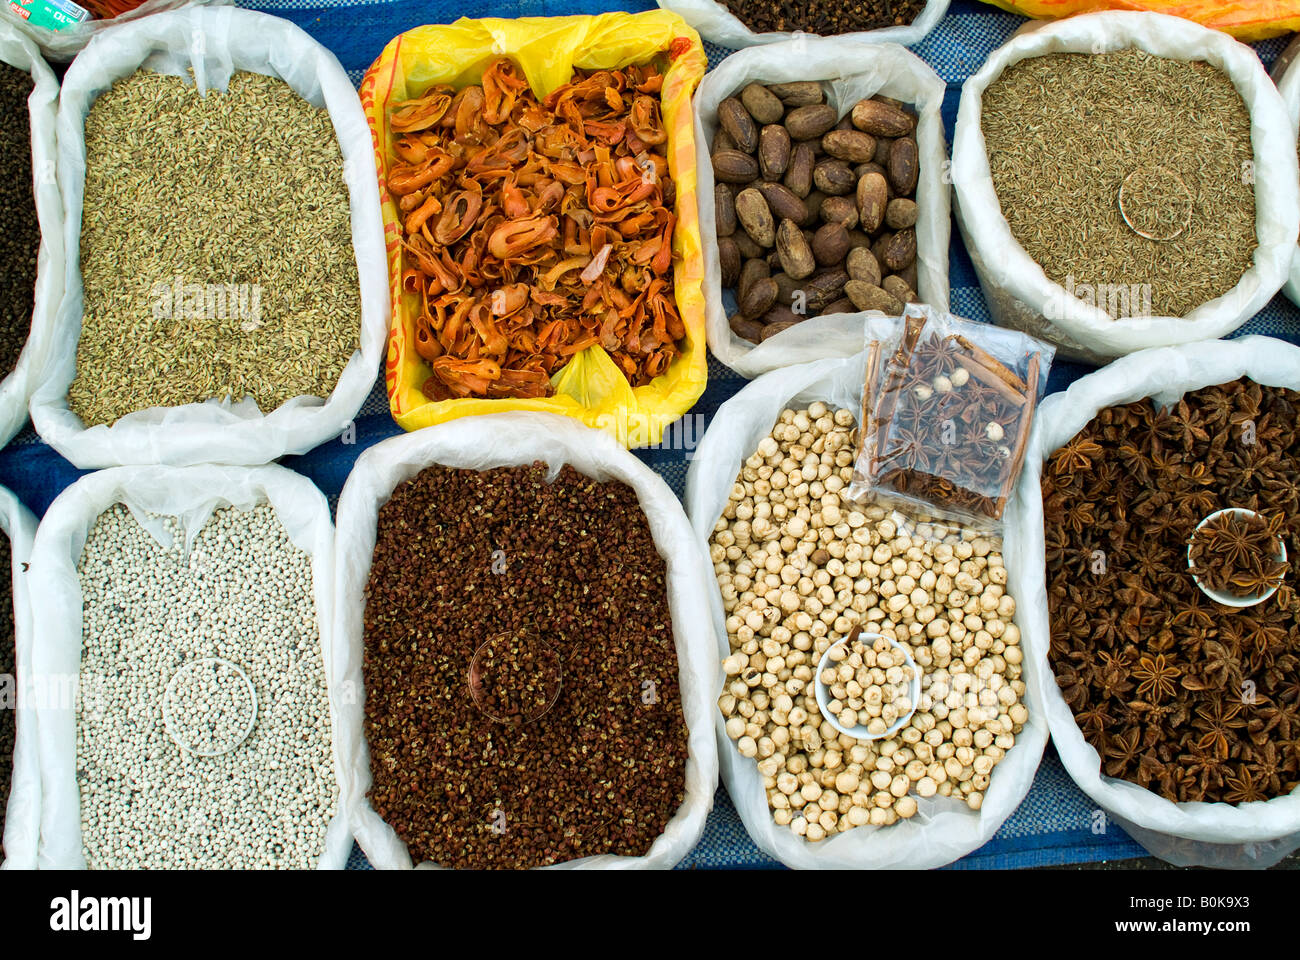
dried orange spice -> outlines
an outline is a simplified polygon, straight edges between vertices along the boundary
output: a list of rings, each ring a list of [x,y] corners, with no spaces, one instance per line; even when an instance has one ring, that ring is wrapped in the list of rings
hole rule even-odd
[[[551,376],[585,348],[601,345],[635,388],[664,373],[679,354],[686,331],[673,296],[672,251],[674,186],[665,154],[667,138],[658,97],[664,78],[654,65],[576,72],[570,81],[539,101],[514,62],[503,57],[488,64],[480,83],[458,90],[438,84],[416,99],[395,103],[388,114],[397,162],[389,171],[386,185],[397,201],[402,226],[402,290],[419,296],[414,347],[431,369],[422,391],[431,401],[463,397],[544,397],[552,394]]]

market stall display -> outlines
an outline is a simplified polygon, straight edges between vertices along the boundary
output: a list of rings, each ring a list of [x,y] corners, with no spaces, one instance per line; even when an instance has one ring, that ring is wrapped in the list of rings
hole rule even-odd
[[[1250,338],[1141,352],[1080,380],[1041,406],[1014,516],[1025,566],[1012,585],[1029,601],[1024,610],[1025,655],[1052,671],[1047,708],[1059,754],[1079,786],[1152,852],[1174,862],[1226,866],[1268,866],[1300,845],[1300,758],[1294,737],[1300,664],[1296,651],[1298,602],[1290,566],[1297,551],[1297,412],[1300,408],[1300,351],[1275,339]]]
[[[33,424],[45,440],[82,468],[131,463],[255,463],[311,448],[343,431],[373,383],[387,322],[377,187],[367,171],[371,151],[359,101],[334,57],[289,22],[247,11],[193,7],[113,28],[96,37],[68,70],[61,92],[59,146],[67,248],[80,254],[69,259],[64,297],[56,317],[47,323],[44,373],[32,401]],[[213,35],[202,45],[190,41],[207,30]],[[157,204],[160,188],[175,200]]]
[[[9,490],[0,487],[0,869],[30,869],[36,865],[36,832],[39,819],[41,790],[33,712],[25,694],[32,656],[33,628],[25,575],[37,521]]]
[[[0,566],[13,568],[11,604],[0,600],[0,866],[17,867],[339,867],[359,848],[377,868],[672,867],[702,839],[720,764],[730,796],[761,854],[794,867],[927,868],[966,856],[1027,858],[1015,837],[1045,832],[1027,792],[1039,770],[1056,830],[1086,812],[1124,828],[1073,857],[1143,846],[1172,863],[1264,867],[1300,847],[1295,743],[1297,491],[1290,438],[1300,407],[1300,356],[1275,341],[1208,341],[1123,359],[1081,381],[1037,420],[1054,352],[1098,361],[1152,344],[1225,335],[1262,307],[1295,259],[1300,207],[1294,110],[1287,125],[1253,51],[1171,17],[1114,13],[1025,28],[968,83],[950,169],[940,111],[944,90],[1012,28],[1000,14],[923,50],[935,69],[870,28],[881,5],[719,3],[744,15],[743,49],[707,74],[701,39],[672,12],[457,22],[402,32],[366,74],[358,102],[334,58],[282,21],[214,4],[104,28],[68,72],[61,116],[30,41],[0,33],[0,101],[9,90],[10,209],[35,211],[9,232],[5,276],[33,302],[0,326],[0,440],[25,363],[38,432],[78,466],[129,464],[73,483],[47,513],[34,563],[22,543],[24,508],[0,495]],[[967,258],[949,255],[947,183],[956,177],[966,240],[996,322],[938,329],[950,298],[985,320]],[[72,468],[18,451],[1,452],[27,503],[47,503]],[[335,537],[319,490],[278,468],[232,466],[312,451],[297,468],[334,491],[353,463]],[[737,846],[705,840],[683,865],[732,864]],[[745,390],[721,368],[703,404],[707,338],[721,363],[756,380]],[[920,30],[944,3],[898,4],[886,12]],[[1291,334],[1293,315],[1274,301],[1249,327]],[[664,482],[687,465],[688,524]],[[410,432],[357,457],[348,446],[392,433],[388,414]],[[1050,732],[1082,798],[1053,759],[1037,767]],[[382,358],[387,390],[360,407]],[[59,165],[40,159],[57,116]],[[32,631],[28,587],[51,617]],[[41,197],[59,205],[54,248]],[[1290,112],[1285,54],[1274,75]],[[367,64],[336,42],[351,76]]]
[[[1297,59],[1300,59],[1300,38],[1294,38],[1282,52],[1274,63],[1271,74],[1275,80],[1292,124],[1300,138],[1300,69],[1295,66]],[[1300,248],[1293,257],[1287,279],[1283,291],[1292,302],[1300,305]]]
[[[45,514],[31,560],[45,574],[32,583],[33,603],[47,612],[31,670],[37,690],[60,691],[59,677],[76,677],[77,696],[49,695],[37,707],[43,802],[39,861],[42,868],[342,868],[350,849],[334,747],[332,610],[333,532],[326,500],[310,481],[278,466],[244,468],[199,466],[118,468],[88,475],[64,492]]]
[[[389,263],[394,322],[386,382],[394,418],[407,430],[470,414],[520,409],[567,414],[637,447],[658,442],[663,430],[700,396],[706,377],[691,98],[706,63],[698,38],[678,17],[657,11],[638,15],[469,21],[411,31],[394,40],[369,72],[361,90],[375,140],[385,219],[390,228]]]
[[[1290,263],[1300,222],[1295,137],[1280,97],[1253,51],[1220,33],[1177,18],[1145,13],[1102,13],[1034,26],[1002,46],[964,86],[955,137],[952,171],[960,226],[995,321],[1053,341],[1067,357],[1099,361],[1145,347],[1192,341],[1229,334],[1259,310],[1281,286]]]
[[[358,841],[373,865],[382,869],[429,865],[466,868],[673,866],[697,841],[716,786],[716,749],[710,723],[713,664],[707,635],[704,562],[678,503],[664,483],[607,435],[553,414],[512,413],[450,422],[385,441],[360,456],[340,500],[336,607],[345,687],[364,694],[339,705],[343,742],[350,744],[344,800]]]
[[[863,45],[836,38],[804,38],[734,53],[705,78],[698,97],[698,149],[702,196],[713,193],[713,203],[700,204],[705,256],[705,291],[710,348],[721,361],[745,376],[820,357],[845,356],[862,350],[860,310],[899,314],[907,302],[922,301],[944,308],[948,297],[949,190],[944,178],[946,149],[940,116],[944,86],[931,69],[914,55],[892,44]]]
[[[798,365],[759,378],[721,408],[689,469],[686,497],[697,537],[709,544],[718,586],[711,596],[718,657],[723,666],[717,721],[723,777],[750,835],[761,848],[792,867],[931,868],[958,858],[992,834],[1025,794],[1046,740],[1046,725],[1035,685],[1038,673],[1020,655],[1016,605],[998,538],[947,522],[848,501],[868,357],[865,351],[851,358]],[[823,715],[811,685],[824,653],[857,630],[899,642],[922,672],[918,709],[893,738],[863,739],[842,733]],[[861,719],[886,705],[867,702],[848,681],[844,679],[845,700]],[[889,664],[871,678],[889,683],[894,654],[880,651]]]
[[[657,0],[659,6],[679,14],[708,41],[723,47],[735,49],[782,42],[805,35],[841,36],[856,42],[890,42],[908,46],[918,43],[935,28],[948,9],[949,0],[857,0],[848,4],[825,0]]]
[[[55,129],[59,83],[31,40],[9,24],[0,24],[0,170],[3,176],[5,222],[3,256],[0,260],[0,443],[7,443],[23,426],[40,367],[40,337],[32,334],[43,326],[40,318],[55,310],[61,293],[63,272],[60,197],[55,175]]]

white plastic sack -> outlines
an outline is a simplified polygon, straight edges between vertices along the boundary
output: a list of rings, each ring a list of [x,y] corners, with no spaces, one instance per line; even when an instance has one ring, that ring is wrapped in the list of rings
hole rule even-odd
[[[736,49],[779,42],[804,35],[800,33],[778,32],[754,33],[729,11],[724,5],[713,0],[658,0],[659,6],[677,13],[707,41],[723,47]],[[839,35],[840,38],[859,42],[890,42],[908,46],[918,43],[930,33],[947,11],[950,0],[930,0],[911,24]]]
[[[842,118],[858,101],[880,93],[915,106],[920,170],[916,196],[918,205],[917,238],[918,293],[923,302],[948,311],[948,253],[950,234],[949,189],[945,180],[946,144],[940,111],[946,86],[929,65],[897,44],[864,44],[840,38],[798,37],[789,41],[738,51],[705,76],[696,94],[696,143],[700,201],[700,225],[705,264],[706,331],[709,348],[720,361],[743,376],[752,377],[789,364],[854,354],[864,349],[863,313],[835,314],[808,319],[756,346],[732,333],[723,301],[714,205],[711,145],[718,129],[717,110],[720,103],[752,82],[771,83],[813,80],[827,81],[828,101]]]
[[[1267,303],[1285,281],[1300,230],[1300,191],[1295,134],[1281,98],[1254,51],[1223,33],[1176,17],[1144,12],[1105,12],[1030,24],[988,57],[982,69],[964,84],[954,138],[952,173],[960,229],[995,322],[1059,343],[1061,356],[1098,362],[1139,349],[1220,337],[1236,329]],[[1009,66],[1029,57],[1069,52],[1095,54],[1136,47],[1162,57],[1206,61],[1229,75],[1251,113],[1258,242],[1252,266],[1231,291],[1192,310],[1184,317],[1109,317],[1104,310],[1067,294],[1064,287],[1049,280],[1012,234],[993,187],[981,124],[983,91]]]
[[[1264,385],[1300,389],[1300,348],[1271,338],[1252,336],[1230,341],[1213,341],[1134,353],[1074,382],[1067,390],[1048,397],[1038,408],[1016,497],[1012,501],[1006,549],[1021,560],[1013,567],[1008,559],[1009,578],[1018,602],[1025,661],[1042,680],[1050,732],[1063,765],[1083,791],[1154,855],[1178,864],[1241,868],[1270,866],[1300,845],[1300,794],[1242,805],[1222,803],[1175,803],[1130,782],[1102,775],[1100,754],[1085,740],[1055,681],[1048,659],[1050,634],[1046,587],[1041,480],[1043,462],[1087,425],[1101,409],[1150,397],[1161,406],[1173,404],[1187,391],[1232,381],[1244,375]]]
[[[62,296],[64,266],[62,227],[62,206],[56,176],[56,157],[55,134],[60,84],[32,41],[24,32],[8,23],[0,23],[0,61],[31,74],[35,86],[28,99],[32,145],[32,166],[35,208],[41,234],[37,258],[32,317],[32,331],[14,369],[0,384],[0,445],[7,443],[26,422],[30,397],[37,384],[41,368],[40,346],[36,332],[46,327]]]
[[[35,26],[14,13],[7,3],[0,10],[0,18],[22,28],[36,43],[48,59],[63,62],[69,61],[88,44],[91,39],[106,28],[135,20],[141,17],[191,4],[231,4],[235,0],[147,0],[138,7],[109,20],[88,20],[79,25],[62,30],[56,30]]]
[[[45,512],[32,553],[28,584],[33,610],[41,610],[41,637],[31,661],[35,690],[44,692],[36,706],[43,804],[40,819],[40,869],[85,869],[81,834],[80,794],[76,779],[76,705],[55,694],[80,674],[83,635],[82,596],[77,567],[87,537],[100,514],[119,502],[163,545],[169,544],[160,522],[143,516],[148,512],[182,519],[188,547],[216,509],[233,506],[243,511],[269,501],[292,544],[311,554],[313,589],[327,687],[330,692],[335,774],[338,788],[336,813],[328,826],[320,868],[343,869],[353,843],[345,814],[338,735],[340,719],[332,707],[339,676],[333,625],[334,533],[326,499],[310,480],[285,468],[271,465],[258,467],[212,466],[183,467],[145,466],[110,469],[85,476],[66,489]]]
[[[33,514],[8,490],[0,486],[0,529],[9,540],[11,548],[16,658],[16,674],[12,688],[18,695],[15,746],[9,797],[0,796],[0,804],[7,803],[4,832],[4,855],[0,862],[0,869],[32,869],[36,867],[41,803],[41,793],[35,713],[30,708],[22,692],[27,689],[33,651],[33,627],[25,568],[30,557],[37,524]],[[10,764],[11,757],[0,756],[0,764]],[[7,709],[8,705],[0,703],[0,709]]]
[[[1295,67],[1296,60],[1300,58],[1300,37],[1296,37],[1288,45],[1274,64],[1273,76],[1286,107],[1290,121],[1300,135],[1300,67]],[[1300,248],[1293,255],[1287,281],[1283,289],[1286,296],[1300,306]]]
[[[1026,661],[1023,674],[1029,718],[1013,746],[994,771],[980,811],[971,811],[963,801],[945,797],[917,798],[918,814],[888,827],[862,826],[813,844],[774,822],[755,761],[742,757],[726,734],[720,710],[713,708],[723,780],[751,838],[764,852],[792,868],[883,869],[940,867],[970,853],[988,841],[1028,793],[1049,734],[1040,689],[1044,675],[1038,662]],[[849,358],[823,360],[787,368],[758,378],[720,407],[687,472],[687,507],[699,546],[704,550],[744,462],[788,406],[798,408],[819,400],[837,407],[860,411],[866,363],[866,351]],[[730,652],[721,595],[710,576],[709,595],[715,641],[711,691],[716,699],[723,691],[722,661]],[[1003,555],[1009,576],[1014,577],[1025,561],[1014,537],[1005,537]],[[1018,604],[1024,605],[1021,591],[1012,591]]]
[[[377,514],[396,486],[432,465],[478,470],[548,462],[552,480],[564,464],[600,481],[617,480],[633,488],[648,520],[652,536],[667,566],[668,596],[679,665],[682,706],[689,737],[685,800],[645,857],[603,855],[557,864],[556,868],[671,868],[698,843],[716,790],[718,772],[716,747],[712,731],[714,660],[706,593],[711,576],[707,556],[700,551],[679,501],[659,476],[607,435],[559,415],[514,411],[456,420],[385,440],[361,453],[342,493],[337,512],[335,635],[339,638],[338,689],[356,693],[336,703],[338,749],[344,760],[344,795],[353,831],[360,846],[376,869],[412,868],[412,860],[405,845],[367,801],[372,779],[364,728],[363,633],[364,596],[376,540]]]
[[[63,191],[67,261],[63,301],[50,327],[45,373],[31,403],[33,423],[40,435],[76,466],[87,469],[126,464],[265,463],[287,454],[300,454],[341,433],[360,408],[372,386],[381,361],[389,320],[388,275],[371,136],[356,92],[335,56],[295,25],[274,16],[225,6],[183,8],[107,29],[93,39],[68,70],[63,83],[58,124],[59,176]],[[133,412],[115,423],[86,429],[66,404],[66,392],[73,379],[83,305],[79,255],[85,168],[84,121],[92,102],[115,81],[141,68],[183,77],[192,66],[200,88],[224,90],[234,71],[250,71],[280,78],[312,104],[328,108],[342,152],[350,199],[353,241],[360,281],[359,349],[352,356],[327,401],[300,395],[264,416],[250,397],[233,404],[214,401]]]

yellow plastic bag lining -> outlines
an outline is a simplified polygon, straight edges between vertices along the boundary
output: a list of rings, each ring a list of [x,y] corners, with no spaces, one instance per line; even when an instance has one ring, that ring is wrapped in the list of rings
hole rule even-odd
[[[374,140],[389,263],[393,315],[385,372],[392,416],[408,431],[464,416],[514,410],[531,410],[565,414],[611,434],[628,447],[658,444],[665,428],[687,411],[703,392],[707,378],[704,299],[701,288],[703,261],[696,202],[697,180],[691,97],[708,64],[698,35],[676,13],[654,11],[550,18],[460,20],[451,25],[418,27],[393,39],[367,73],[359,92]],[[676,187],[674,211],[678,219],[673,240],[675,297],[686,331],[682,354],[655,381],[634,389],[602,348],[595,346],[580,353],[552,377],[555,395],[538,399],[495,399],[461,398],[431,403],[420,391],[429,369],[413,348],[416,297],[401,292],[400,224],[397,208],[385,185],[393,141],[386,122],[389,103],[418,97],[437,82],[459,87],[478,82],[488,61],[506,54],[518,63],[539,99],[569,80],[574,69],[608,69],[647,62],[666,52],[669,58],[661,94],[661,106],[668,137],[667,159]]]
[[[1058,19],[1078,14],[1114,10],[1155,12],[1189,19],[1210,28],[1221,30],[1242,41],[1253,42],[1300,29],[1300,0],[1194,0],[985,0],[985,2],[1006,10],[1036,19]]]

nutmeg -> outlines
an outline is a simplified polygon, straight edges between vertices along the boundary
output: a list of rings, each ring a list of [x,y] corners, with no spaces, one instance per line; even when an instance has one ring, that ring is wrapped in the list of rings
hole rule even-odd
[[[818,229],[814,235],[811,246],[814,257],[819,266],[831,266],[843,263],[849,249],[848,231],[841,223],[827,223]]]
[[[886,137],[901,137],[911,133],[915,125],[913,117],[902,109],[889,103],[872,99],[862,101],[855,105],[851,114],[854,125],[861,131],[877,136]]]
[[[790,160],[782,183],[797,196],[806,197],[813,187],[813,170],[816,160],[812,147],[806,143],[798,143],[793,146]]]
[[[784,123],[792,139],[800,141],[805,141],[819,138],[833,127],[838,119],[834,108],[826,104],[819,103],[795,108],[786,115]]]
[[[759,134],[758,159],[760,175],[767,181],[778,181],[785,173],[789,166],[792,152],[792,143],[788,132],[784,126],[777,124],[770,124],[763,127]]]
[[[888,201],[888,186],[884,176],[877,173],[868,173],[858,181],[856,196],[860,221],[863,230],[869,234],[874,234],[880,227],[883,221]]]
[[[813,181],[817,189],[830,196],[843,195],[853,192],[856,182],[852,169],[844,161],[831,158],[821,161],[814,167],[813,176]]]
[[[718,248],[721,282],[724,287],[734,286],[740,276],[741,264],[741,256],[733,238],[728,236],[718,238]]]
[[[783,184],[759,180],[753,187],[759,191],[767,202],[773,216],[778,221],[782,219],[791,219],[802,226],[812,219],[807,204]]]
[[[871,135],[855,130],[837,130],[826,133],[822,139],[823,150],[832,157],[854,164],[872,161],[874,156],[876,141]]]
[[[760,83],[752,83],[745,87],[740,96],[741,101],[755,122],[763,125],[779,123],[784,114],[785,108],[780,99]]]
[[[915,201],[904,197],[898,197],[890,200],[886,208],[885,221],[890,228],[897,230],[914,226],[918,217],[918,207]]]
[[[909,137],[903,137],[894,141],[891,147],[888,162],[889,183],[896,195],[901,196],[912,193],[916,188],[919,172],[919,156],[917,142]]]
[[[776,249],[785,273],[797,280],[807,277],[814,271],[816,264],[812,251],[799,228],[791,219],[781,220],[776,232]]]
[[[771,247],[775,241],[775,229],[773,217],[767,202],[760,191],[752,186],[741,191],[735,198],[735,206],[738,221],[748,235],[761,247]]]
[[[767,89],[787,107],[799,107],[823,103],[824,96],[820,83],[813,81],[802,81],[767,85]]]
[[[715,179],[724,183],[747,184],[757,178],[759,172],[758,161],[748,154],[735,149],[715,151],[711,158]]]
[[[845,286],[845,292],[859,310],[873,310],[894,316],[901,315],[904,304],[887,291],[874,285],[851,279]]]
[[[735,231],[737,223],[734,204],[734,196],[730,187],[724,183],[715,183],[714,191],[716,232],[719,237],[730,237]]]
[[[718,121],[736,146],[737,150],[751,154],[758,146],[758,130],[752,118],[739,99],[727,98],[718,106]]]

